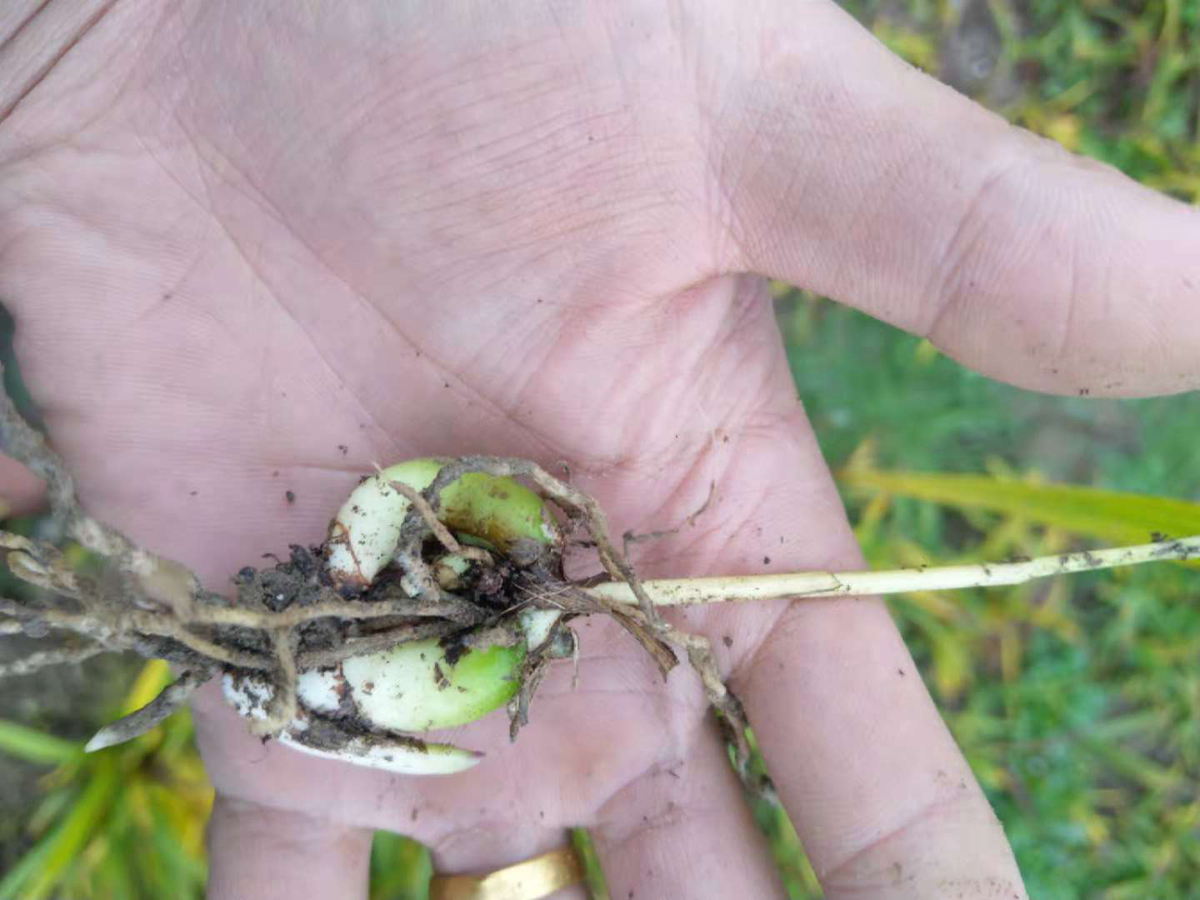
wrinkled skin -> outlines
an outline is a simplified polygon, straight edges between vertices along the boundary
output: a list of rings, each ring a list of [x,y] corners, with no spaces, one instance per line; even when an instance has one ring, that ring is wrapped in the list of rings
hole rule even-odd
[[[576,481],[608,507],[616,530],[670,528],[699,506],[715,480],[714,504],[678,537],[639,546],[644,575],[855,567],[862,562],[786,367],[763,282],[755,272],[823,291],[922,335],[981,372],[1033,389],[1098,395],[1173,392],[1200,384],[1200,225],[1195,212],[1017,131],[891,57],[832,4],[509,3],[349,4],[12,0],[0,12],[0,292],[17,319],[24,373],[91,511],[221,587],[235,570],[292,541],[313,541],[361,471],[409,456],[484,452],[571,463]],[[680,666],[665,684],[629,637],[600,621],[584,624],[579,690],[571,694],[569,665],[553,671],[516,746],[497,715],[453,736],[490,754],[475,771],[449,779],[408,779],[310,759],[255,740],[211,691],[196,704],[201,746],[219,797],[212,828],[212,897],[363,896],[370,827],[398,830],[430,844],[443,871],[485,870],[561,844],[567,825],[592,825],[614,897],[770,897],[782,891],[726,765],[694,674]],[[768,762],[829,897],[1025,896],[1001,829],[939,717],[883,605],[866,598],[726,608],[672,618],[713,638],[719,662],[745,701]],[[30,491],[28,478],[5,466],[10,496]]]

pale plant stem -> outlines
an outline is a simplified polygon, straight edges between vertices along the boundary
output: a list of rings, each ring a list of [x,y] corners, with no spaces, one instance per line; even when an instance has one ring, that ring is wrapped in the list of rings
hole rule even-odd
[[[878,595],[1018,584],[1049,576],[1162,561],[1200,558],[1200,535],[1142,545],[1067,553],[1016,562],[909,568],[893,570],[846,572],[815,571],[794,573],[649,580],[641,583],[655,606],[697,605],[717,602],[830,597],[837,595]],[[632,605],[638,602],[627,583],[609,582],[586,589],[588,593],[609,601]]]

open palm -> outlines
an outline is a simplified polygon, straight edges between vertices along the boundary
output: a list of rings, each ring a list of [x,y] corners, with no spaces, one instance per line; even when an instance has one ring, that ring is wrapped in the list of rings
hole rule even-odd
[[[831,4],[694,11],[656,3],[434,4],[420,12],[385,2],[315,5],[129,1],[97,18],[66,2],[0,24],[0,112],[0,294],[17,316],[19,356],[57,444],[77,473],[85,505],[150,548],[191,565],[213,589],[262,554],[321,539],[330,513],[364,470],[414,455],[482,452],[570,463],[575,482],[605,504],[618,531],[664,529],[683,522],[717,485],[709,509],[676,536],[639,546],[643,575],[855,566],[859,559],[840,504],[794,392],[761,280],[741,272],[761,272],[829,292],[924,334],[984,372],[1037,389],[1129,393],[1196,387],[1200,285],[1197,214],[1025,137],[889,57]],[[566,825],[593,825],[614,896],[769,896],[779,891],[691,672],[677,668],[665,685],[636,643],[606,622],[584,623],[578,690],[566,665],[553,669],[515,746],[496,715],[455,736],[489,756],[467,774],[423,781],[323,762],[257,741],[211,691],[197,705],[203,750],[220,799],[214,818],[214,894],[344,896],[361,889],[370,827],[405,832],[433,846],[439,868],[484,870],[560,844]],[[830,896],[933,896],[936,889],[1023,891],[1001,830],[932,705],[884,608],[874,601],[840,600],[680,614],[676,624],[708,635],[749,712],[770,767]]]

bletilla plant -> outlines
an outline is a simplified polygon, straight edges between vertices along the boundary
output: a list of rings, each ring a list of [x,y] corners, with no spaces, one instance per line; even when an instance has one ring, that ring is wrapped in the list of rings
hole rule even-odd
[[[0,673],[22,673],[116,649],[171,661],[180,675],[149,704],[102,729],[87,746],[92,751],[144,734],[181,706],[201,683],[218,676],[231,703],[249,719],[251,731],[310,753],[392,771],[417,774],[453,773],[478,763],[480,752],[424,739],[426,732],[462,725],[505,707],[514,739],[527,718],[538,684],[554,661],[578,657],[579,641],[570,624],[581,616],[602,615],[614,619],[650,654],[665,676],[676,664],[680,648],[699,675],[709,701],[721,714],[743,763],[748,756],[742,707],[721,679],[706,639],[671,626],[659,613],[661,606],[905,592],[1010,584],[1053,575],[1200,555],[1200,537],[1165,539],[1138,546],[1074,553],[1018,562],[885,571],[819,572],[642,581],[610,538],[606,516],[594,499],[527,460],[481,456],[415,459],[379,470],[361,480],[335,515],[325,542],[316,547],[292,546],[290,558],[263,569],[247,567],[234,576],[236,599],[206,589],[186,567],[149,552],[80,508],[70,473],[42,436],[22,419],[7,396],[0,394],[0,448],[47,481],[53,530],[99,557],[109,569],[101,579],[76,571],[55,543],[0,531],[0,551],[11,574],[41,589],[37,603],[0,599],[0,628],[35,636],[71,631],[68,643],[9,663]],[[564,576],[563,557],[568,545],[595,549],[604,577],[575,582]]]

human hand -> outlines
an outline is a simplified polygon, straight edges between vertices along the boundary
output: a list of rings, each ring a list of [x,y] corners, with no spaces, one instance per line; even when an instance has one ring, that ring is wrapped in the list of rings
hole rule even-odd
[[[790,381],[759,273],[813,287],[922,335],[984,373],[1038,390],[1131,395],[1197,386],[1198,214],[1017,131],[891,57],[833,4],[767,2],[695,9],[651,3],[433,4],[418,12],[388,4],[49,3],[21,27],[23,3],[0,12],[0,292],[15,314],[24,372],[89,509],[155,551],[188,563],[213,589],[262,553],[321,538],[329,515],[361,471],[408,456],[479,451],[571,463],[577,482],[607,507],[618,531],[670,528],[696,509],[716,481],[711,508],[679,536],[642,547],[642,575],[857,567],[862,561]],[[250,739],[244,724],[211,693],[196,706],[203,750],[219,797],[212,824],[214,896],[347,896],[362,888],[372,827],[408,833],[432,846],[439,870],[486,870],[561,844],[567,825],[591,826],[614,896],[773,896],[781,892],[690,671],[676,670],[665,685],[629,637],[596,621],[583,627],[579,690],[565,666],[552,671],[515,746],[497,715],[460,732],[458,742],[489,751],[482,765],[455,778],[409,779],[319,761]],[[711,636],[722,668],[745,703],[776,783],[829,897],[1024,896],[1000,827],[938,715],[882,604],[843,599],[672,613],[675,624]]]

